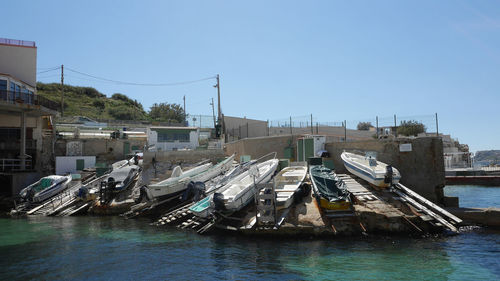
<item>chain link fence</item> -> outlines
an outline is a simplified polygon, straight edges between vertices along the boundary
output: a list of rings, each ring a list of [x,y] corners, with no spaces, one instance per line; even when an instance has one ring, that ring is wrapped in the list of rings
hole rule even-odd
[[[437,135],[438,131],[438,118],[437,114],[431,114],[427,115],[407,116],[376,116],[368,118],[353,120],[348,120],[328,121],[320,120],[313,115],[293,116],[286,118],[262,121],[254,120],[245,120],[238,125],[226,128],[225,133],[227,137],[226,141],[233,141],[249,137],[269,136],[314,134],[330,136],[331,140],[347,141],[377,138],[385,138],[406,136],[427,135]]]

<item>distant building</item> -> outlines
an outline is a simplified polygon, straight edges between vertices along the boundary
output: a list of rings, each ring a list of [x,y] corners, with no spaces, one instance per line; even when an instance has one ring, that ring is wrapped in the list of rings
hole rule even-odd
[[[199,139],[200,131],[198,127],[167,127],[154,126],[147,128],[148,144],[150,150],[159,151],[175,150],[188,149],[196,149],[199,145]]]
[[[36,62],[37,50],[35,42],[0,38],[0,195],[15,196],[20,189],[38,179],[43,174],[50,173],[53,168],[53,149],[52,140],[54,136],[52,124],[52,118],[58,114],[59,104],[46,99],[36,94]]]

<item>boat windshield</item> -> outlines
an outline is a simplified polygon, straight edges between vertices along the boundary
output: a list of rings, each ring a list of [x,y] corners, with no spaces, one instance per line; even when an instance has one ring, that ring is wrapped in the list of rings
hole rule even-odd
[[[32,188],[34,192],[38,192],[43,190],[51,186],[52,184],[52,180],[49,178],[42,178],[40,181],[40,183]]]

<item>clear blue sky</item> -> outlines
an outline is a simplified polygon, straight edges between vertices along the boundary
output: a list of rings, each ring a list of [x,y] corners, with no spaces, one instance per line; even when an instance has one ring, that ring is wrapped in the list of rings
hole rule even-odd
[[[36,41],[38,48],[38,66],[40,71],[59,65],[103,78],[140,83],[164,83],[194,80],[221,74],[222,110],[227,115],[269,120],[313,114],[315,121],[339,122],[346,119],[352,128],[361,120],[375,122],[375,117],[439,115],[439,131],[448,134],[469,145],[472,151],[500,148],[500,2],[496,1],[103,1],[18,1],[3,2],[0,37]],[[188,114],[211,114],[210,99],[216,97],[215,80],[186,85],[166,87],[131,86],[108,83],[66,71],[66,84],[91,86],[108,95],[119,92],[139,101],[148,109],[155,102],[182,103],[182,97],[186,95]],[[57,82],[59,77],[56,71],[38,74],[38,81]],[[435,131],[432,118],[425,121],[431,131]]]

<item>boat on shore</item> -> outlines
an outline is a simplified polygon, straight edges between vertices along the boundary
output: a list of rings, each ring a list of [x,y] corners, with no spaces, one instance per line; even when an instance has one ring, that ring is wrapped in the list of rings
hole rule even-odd
[[[42,202],[57,194],[67,188],[69,183],[73,180],[71,175],[64,176],[54,175],[43,177],[38,181],[32,184],[21,190],[19,194],[21,198],[25,201],[34,202]]]
[[[326,210],[337,211],[346,211],[351,210],[352,206],[350,195],[344,182],[330,169],[321,165],[310,166],[309,173],[312,184],[314,195],[321,208]]]
[[[276,195],[276,206],[278,209],[289,208],[293,202],[295,192],[297,192],[304,180],[307,174],[308,169],[307,166],[292,166],[290,167],[286,167],[279,172],[274,178],[274,188]]]
[[[254,188],[255,184],[264,183],[270,180],[276,169],[278,164],[278,159],[272,159],[259,164],[255,162],[243,168],[244,170],[240,174],[233,178],[223,186],[217,189],[217,192],[210,195],[195,203],[189,210],[196,216],[205,218],[208,217],[217,209],[227,213],[234,212],[239,210],[248,204],[255,194]]]
[[[252,165],[249,169],[234,179],[222,188],[220,192],[213,194],[213,201],[216,209],[220,209],[224,212],[230,213],[238,211],[244,207],[254,198],[256,185],[262,183],[267,183],[272,177],[278,166],[279,160],[277,159],[272,159],[261,163]]]
[[[148,189],[152,197],[157,199],[162,198],[169,198],[178,195],[187,189],[189,182],[205,182],[229,170],[232,166],[235,155],[234,154],[215,165],[210,164],[212,163],[203,164],[195,167],[183,173],[179,166],[175,167],[171,177],[161,182],[149,185]]]
[[[213,212],[214,208],[213,199],[213,193],[219,190],[223,189],[224,186],[229,183],[234,179],[242,174],[247,171],[250,166],[256,163],[255,159],[238,165],[230,170],[219,179],[214,179],[213,181],[206,185],[205,192],[205,197],[192,205],[189,209],[193,214],[199,217],[205,218],[209,216]]]
[[[343,152],[341,155],[344,165],[349,172],[365,180],[371,184],[375,186],[382,187],[387,187],[398,183],[401,178],[401,176],[398,170],[390,165],[376,160],[374,156],[369,155],[363,156],[356,154],[347,152]]]
[[[105,186],[109,188],[114,192],[120,192],[127,189],[130,185],[138,176],[141,170],[140,166],[132,165],[122,166],[114,169],[108,174],[106,178],[101,181],[101,186]]]

